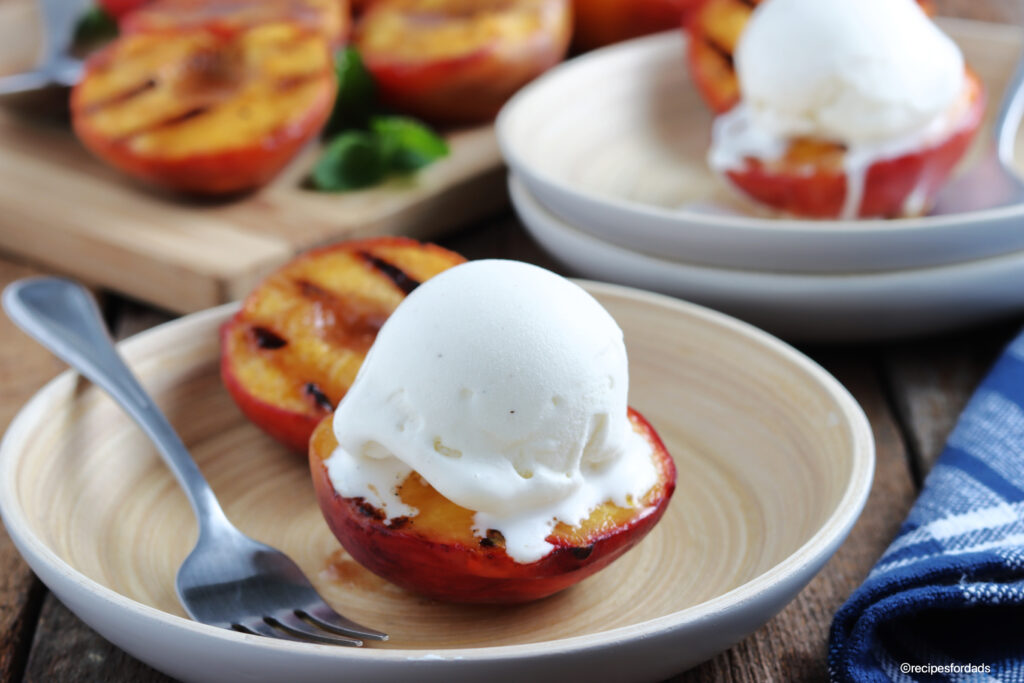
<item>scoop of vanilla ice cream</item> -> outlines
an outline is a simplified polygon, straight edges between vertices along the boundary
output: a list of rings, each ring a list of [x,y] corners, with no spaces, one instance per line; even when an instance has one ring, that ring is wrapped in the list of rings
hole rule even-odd
[[[754,11],[737,45],[735,56],[741,94],[755,124],[769,134],[783,138],[810,137],[852,144],[871,143],[913,133],[929,124],[954,104],[964,84],[964,62],[960,50],[925,14],[914,0],[766,0]]]
[[[582,288],[544,269],[514,261],[486,260],[459,265],[424,282],[397,308],[381,329],[352,386],[336,410],[333,426],[340,446],[326,463],[333,485],[345,497],[362,496],[392,517],[415,513],[396,496],[396,488],[414,469],[447,499],[476,512],[477,534],[495,528],[505,535],[507,553],[519,561],[537,560],[551,548],[544,540],[557,521],[578,525],[596,505],[611,499],[625,506],[640,498],[657,481],[649,444],[633,430],[627,416],[628,369],[622,331],[607,311]]]

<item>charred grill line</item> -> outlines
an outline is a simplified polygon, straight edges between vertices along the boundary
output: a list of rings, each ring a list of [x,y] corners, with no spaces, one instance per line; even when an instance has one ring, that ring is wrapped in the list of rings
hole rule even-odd
[[[316,384],[312,382],[308,382],[304,386],[303,390],[306,395],[313,399],[315,404],[322,409],[328,412],[333,411],[333,406],[330,400]]]
[[[572,553],[575,558],[579,560],[584,560],[588,558],[592,554],[593,550],[593,545],[582,547],[576,547],[572,548]]]
[[[295,281],[303,297],[310,299],[318,300],[333,299],[333,294],[306,279],[299,279]]]
[[[317,80],[321,77],[322,72],[320,71],[296,75],[280,79],[275,84],[273,89],[277,92],[284,92],[304,85]]]
[[[257,326],[252,327],[252,334],[258,347],[262,349],[274,350],[279,349],[287,345],[287,340],[268,328]]]
[[[388,522],[388,528],[395,530],[401,529],[411,524],[412,520],[407,516],[400,516],[402,517],[397,517]]]
[[[395,265],[368,252],[364,251],[357,252],[361,258],[378,271],[390,279],[405,295],[409,294],[419,286],[420,282],[412,278],[406,273]]]
[[[704,41],[708,47],[724,60],[728,65],[731,70],[734,70],[734,61],[733,54],[728,49],[716,42],[706,37],[705,36]]]
[[[385,519],[385,514],[360,497],[355,499],[354,502],[361,514],[372,519],[381,520]]]
[[[126,134],[119,139],[119,142],[124,143],[137,136],[158,130],[175,126],[202,115],[208,112],[212,107],[203,105],[191,108],[181,113]]]
[[[100,101],[89,105],[86,109],[86,113],[91,114],[95,113],[107,107],[126,102],[156,87],[158,82],[154,79],[150,78],[138,85]]]
[[[212,107],[205,105],[193,107],[180,114],[170,117],[151,126],[148,130],[154,130],[162,128],[175,126],[202,115],[209,111]]]

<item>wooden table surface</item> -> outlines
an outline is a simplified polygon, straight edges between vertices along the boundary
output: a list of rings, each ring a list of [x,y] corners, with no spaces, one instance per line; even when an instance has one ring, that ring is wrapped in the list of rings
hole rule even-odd
[[[948,335],[872,345],[801,348],[847,386],[869,416],[877,446],[877,466],[873,487],[864,512],[846,542],[818,576],[783,612],[747,639],[718,657],[672,679],[679,682],[715,681],[744,682],[827,681],[825,664],[827,632],[834,612],[862,580],[897,531],[966,400],[999,351],[1024,322],[1024,317]],[[116,648],[75,617],[36,579],[17,553],[4,530],[0,529],[0,681],[43,683],[86,680],[151,683],[170,680]],[[0,317],[0,432],[34,391],[63,368],[60,363]],[[496,257],[517,258],[559,270],[528,237],[515,218],[507,214],[485,221],[441,242],[471,258]],[[100,294],[104,310],[117,337],[122,338],[169,319],[171,315],[113,296]],[[1006,21],[1019,19],[1021,3],[1008,1],[942,0],[936,3],[943,13]],[[40,273],[38,269],[0,254],[0,287],[18,278]]]

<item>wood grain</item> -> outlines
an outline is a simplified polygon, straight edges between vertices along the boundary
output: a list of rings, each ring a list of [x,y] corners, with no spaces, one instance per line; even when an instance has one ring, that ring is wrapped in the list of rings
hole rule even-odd
[[[920,340],[895,345],[886,350],[884,359],[889,390],[900,421],[904,425],[913,469],[919,485],[937,459],[965,404],[1001,350],[1020,329],[1020,321],[987,326],[955,335],[949,335],[924,343]]]
[[[0,680],[15,680],[24,667],[26,655],[45,590],[21,558],[4,529],[0,528]],[[61,369],[61,364],[14,326],[6,316],[0,315],[0,391],[0,431],[4,430],[16,412],[38,387]],[[0,289],[16,279],[41,274],[30,267],[6,261],[0,261]]]
[[[132,657],[110,643],[82,622],[51,594],[47,594],[40,618],[24,678],[24,683],[50,683],[56,681],[102,681],[106,683],[132,682],[137,683],[166,683],[172,680]]]

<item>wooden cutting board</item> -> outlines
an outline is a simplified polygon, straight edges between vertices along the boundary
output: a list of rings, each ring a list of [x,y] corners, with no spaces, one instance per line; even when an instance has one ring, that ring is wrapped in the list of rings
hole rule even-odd
[[[301,187],[320,149],[310,146],[272,184],[251,195],[228,202],[188,201],[136,184],[93,158],[78,142],[65,123],[47,121],[35,111],[0,110],[0,249],[103,288],[108,288],[179,313],[191,312],[244,296],[262,276],[297,253],[316,245],[357,237],[395,233],[427,240],[500,210],[507,202],[503,165],[492,126],[450,133],[451,155],[414,176],[364,191],[341,194],[318,193]],[[38,46],[38,40],[25,40],[35,30],[21,0],[0,1],[0,38],[7,38],[0,53],[0,73],[26,65],[25,51]]]

